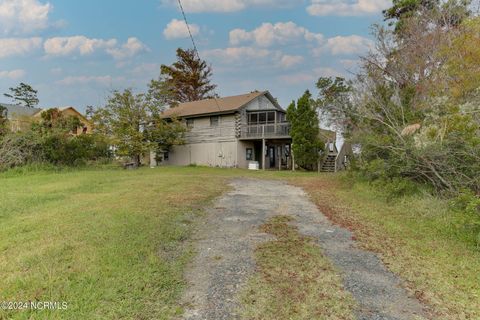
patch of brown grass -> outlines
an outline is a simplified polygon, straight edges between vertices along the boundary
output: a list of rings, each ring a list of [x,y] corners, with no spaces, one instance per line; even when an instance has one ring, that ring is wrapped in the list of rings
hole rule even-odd
[[[291,225],[293,218],[286,216],[276,216],[260,227],[261,231],[274,235],[277,239],[262,244],[256,249],[255,256],[257,264],[257,271],[242,294],[243,309],[242,314],[245,319],[353,319],[352,311],[354,305],[353,298],[344,290],[339,276],[313,240],[300,234],[295,226]]]
[[[350,230],[361,247],[377,253],[388,268],[404,279],[406,288],[410,293],[429,307],[432,319],[480,319],[480,254],[476,248],[464,242],[456,226],[456,217],[446,210],[446,204],[440,200],[419,195],[410,198],[398,199],[393,202],[388,202],[373,188],[365,184],[347,184],[337,176],[320,175],[322,176],[290,179],[290,183],[303,188],[320,209],[332,222]]]

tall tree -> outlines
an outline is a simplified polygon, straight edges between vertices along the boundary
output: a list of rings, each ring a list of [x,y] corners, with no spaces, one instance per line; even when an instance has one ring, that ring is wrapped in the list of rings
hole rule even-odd
[[[395,26],[395,32],[401,36],[407,20],[418,18],[424,19],[426,17],[432,20],[428,23],[438,24],[444,26],[458,26],[470,13],[469,6],[472,1],[470,0],[449,0],[445,1],[437,0],[393,0],[393,6],[383,11],[385,20],[389,21],[389,26]]]
[[[146,153],[152,150],[167,149],[173,145],[183,143],[183,134],[187,129],[178,121],[172,121],[168,122],[160,117],[160,111],[157,105],[151,103],[145,94],[134,94],[129,88],[123,92],[114,92],[108,101],[105,107],[97,109],[92,118],[95,132],[108,136],[111,140],[111,143],[116,146],[118,155],[123,156],[130,157],[137,165],[141,165],[141,156]]]
[[[4,96],[11,98],[13,103],[23,105],[23,106],[33,108],[37,106],[39,102],[37,95],[38,92],[31,87],[31,86],[27,84],[22,82],[17,87],[13,88],[9,88],[10,93],[5,93]]]
[[[185,49],[178,48],[176,53],[177,57],[177,61],[170,66],[164,65],[161,66],[161,74],[159,80],[152,80],[149,87],[151,96],[157,99],[157,102],[174,106],[179,103],[199,100],[209,98],[215,97],[214,90],[217,86],[211,83],[212,71],[211,67],[206,62],[198,57],[193,49]]]
[[[353,119],[350,118],[350,112],[352,108],[351,97],[350,97],[352,89],[350,84],[343,77],[330,78],[332,77],[320,77],[316,84],[316,85],[319,90],[319,95],[316,103],[322,117],[322,121],[326,121],[327,125],[332,126],[341,131],[343,134],[348,136],[353,129]]]
[[[310,92],[307,90],[301,98],[295,103],[293,100],[287,110],[287,118],[291,124],[292,148],[294,155],[296,164],[305,169],[310,170],[314,169],[320,158],[320,153],[323,149],[323,145],[319,137],[319,120]]]

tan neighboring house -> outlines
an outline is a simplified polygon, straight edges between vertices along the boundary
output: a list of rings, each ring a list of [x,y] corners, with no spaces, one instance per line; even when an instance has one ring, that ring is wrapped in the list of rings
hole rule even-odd
[[[47,109],[35,108],[31,108],[17,105],[0,103],[0,105],[6,108],[6,113],[10,128],[12,132],[16,132],[25,130],[29,128],[33,121],[40,119],[42,113]],[[58,108],[64,116],[72,116],[77,117],[80,121],[82,125],[75,130],[72,130],[72,134],[77,135],[92,132],[92,127],[89,121],[79,112],[73,107],[68,107]]]
[[[57,107],[57,109],[61,112],[63,116],[67,117],[72,116],[72,117],[76,117],[80,120],[81,124],[78,128],[72,130],[72,134],[77,135],[84,134],[88,134],[92,133],[92,126],[91,124],[86,117],[74,108],[75,107],[69,106],[65,106],[67,107]],[[41,109],[32,116],[35,118],[41,118],[42,113],[46,111],[48,109]]]
[[[258,165],[260,169],[292,169],[290,125],[286,119],[286,111],[282,108],[268,91],[263,91],[234,96],[183,103],[164,112],[163,117],[167,119],[175,117],[184,122],[188,128],[184,145],[175,146],[169,151],[157,156],[160,165],[188,165],[193,164],[216,167],[228,167],[247,168],[251,165]]]

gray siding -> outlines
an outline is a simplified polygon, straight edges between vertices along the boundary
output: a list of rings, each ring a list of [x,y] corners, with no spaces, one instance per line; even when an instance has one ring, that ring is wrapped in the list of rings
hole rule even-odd
[[[236,130],[237,125],[236,120],[236,116],[232,114],[233,115],[223,115],[219,116],[219,122],[218,126],[210,126],[210,117],[204,117],[194,118],[194,123],[193,127],[187,132],[185,138],[186,144],[210,143],[213,142],[232,142],[236,141]]]
[[[260,96],[252,101],[246,105],[245,109],[248,111],[267,110],[277,110],[276,106],[265,96],[263,95],[264,96]]]

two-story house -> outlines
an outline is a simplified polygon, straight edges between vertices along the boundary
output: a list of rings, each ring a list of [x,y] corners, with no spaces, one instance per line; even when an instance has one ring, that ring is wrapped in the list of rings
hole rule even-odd
[[[290,126],[286,119],[286,112],[267,90],[263,92],[253,92],[242,95],[183,103],[164,112],[163,117],[167,119],[175,117],[184,121],[189,129],[186,135],[186,144],[175,147],[159,156],[159,164],[182,165],[194,164],[217,167],[229,167],[248,168],[250,164],[258,164],[261,169],[288,169],[293,167],[293,161],[291,153],[291,138],[289,134]]]

